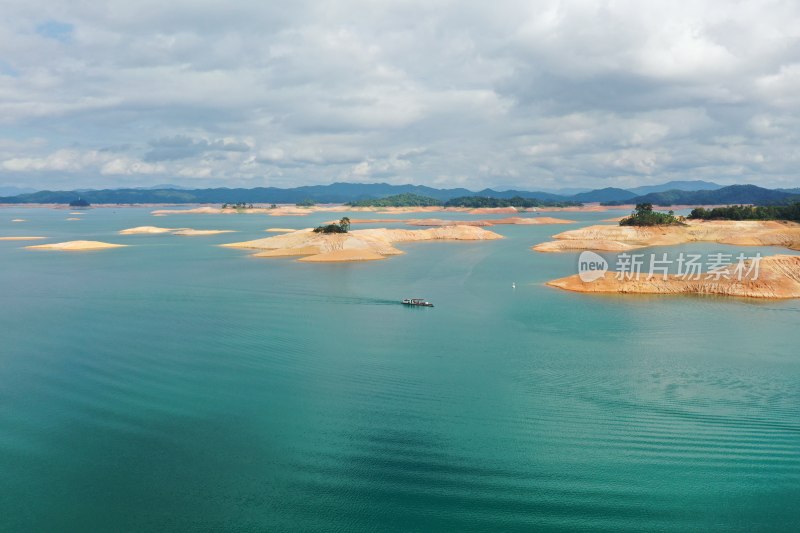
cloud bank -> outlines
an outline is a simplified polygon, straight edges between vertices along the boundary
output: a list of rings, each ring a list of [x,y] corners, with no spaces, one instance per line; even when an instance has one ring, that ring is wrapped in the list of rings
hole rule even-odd
[[[68,3],[7,1],[0,23],[0,184],[39,188],[114,187],[170,182],[186,186],[291,186],[338,181],[416,183],[442,186],[543,188],[629,186],[679,179],[701,179],[779,187],[798,186],[800,117],[800,4],[793,0],[725,2],[720,0],[677,1],[414,1],[212,2],[200,0]]]

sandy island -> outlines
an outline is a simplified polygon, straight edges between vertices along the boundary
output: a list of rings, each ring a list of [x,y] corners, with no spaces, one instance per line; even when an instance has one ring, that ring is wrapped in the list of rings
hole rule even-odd
[[[351,225],[358,224],[376,224],[397,223],[418,226],[429,226],[433,227],[452,226],[462,225],[483,227],[497,225],[535,225],[568,224],[574,223],[576,221],[547,217],[510,217],[499,219],[465,220],[451,220],[434,218],[422,219],[350,219]],[[325,223],[330,224],[338,222],[338,220],[333,220]]]
[[[685,226],[663,226],[641,227],[610,225],[596,225],[560,233],[553,237],[557,240],[536,245],[531,249],[542,252],[557,252],[585,250],[612,251],[624,251],[651,246],[675,245],[691,242],[715,242],[721,244],[745,246],[780,246],[795,250],[800,250],[800,224],[780,221],[699,221],[689,220]]]
[[[37,236],[4,236],[0,237],[0,241],[18,241],[35,240],[39,240],[44,239],[47,237]]]
[[[188,214],[232,215],[241,214],[259,214],[273,216],[305,216],[319,212],[342,213],[371,213],[392,215],[399,214],[449,212],[472,214],[512,214],[556,211],[579,212],[590,212],[605,211],[611,209],[619,209],[619,207],[608,207],[596,205],[588,205],[581,207],[557,208],[516,208],[512,207],[488,208],[446,207],[442,206],[396,207],[355,207],[338,204],[328,204],[309,207],[299,207],[292,205],[280,205],[274,208],[268,207],[255,207],[248,209],[225,209],[213,206],[202,206],[185,209],[158,209],[151,212],[153,216]]]
[[[55,250],[66,251],[81,251],[96,250],[112,248],[125,247],[126,245],[107,243],[98,241],[76,240],[78,241],[73,241],[58,243],[28,246],[25,248],[32,249]]]
[[[385,229],[387,228],[355,230],[345,234],[325,234],[315,233],[310,229],[297,230],[286,234],[255,240],[221,245],[227,247],[257,250],[255,257],[274,257],[303,256],[298,260],[308,262],[335,262],[380,260],[388,256],[404,253],[393,246],[394,243],[403,242],[441,240],[493,240],[504,238],[496,233],[478,227],[461,225],[440,227],[422,230]]]
[[[507,217],[509,218],[479,220],[475,221],[462,221],[435,219],[413,219],[406,221],[407,224],[421,226],[432,226],[469,225],[483,226],[504,225],[539,225],[570,224],[576,221],[549,217]]]
[[[166,228],[151,226],[142,226],[121,230],[119,233],[123,235],[144,234],[157,234],[170,233],[174,235],[187,236],[199,236],[212,235],[235,232],[235,230],[199,230],[188,228]]]
[[[800,256],[782,255],[763,257],[760,262],[757,279],[750,279],[746,276],[739,280],[733,269],[737,265],[732,265],[725,271],[728,277],[722,276],[718,279],[706,279],[705,274],[699,279],[683,278],[671,275],[664,279],[658,275],[649,280],[644,274],[637,279],[628,279],[618,280],[616,272],[607,272],[599,279],[589,282],[583,282],[577,274],[548,282],[547,285],[571,291],[590,293],[645,294],[686,294],[715,295],[757,298],[774,298],[783,299],[800,297]]]
[[[12,219],[11,222],[15,223],[24,222],[27,220],[25,219],[15,218],[17,219]]]
[[[302,208],[291,206],[283,206],[274,208],[262,207],[256,207],[248,209],[223,209],[219,207],[204,206],[187,209],[162,209],[153,211],[151,214],[155,216],[173,215],[180,214],[217,214],[226,215],[249,214],[258,214],[274,216],[305,216],[319,210],[329,210],[321,208]]]
[[[430,207],[387,208],[383,207],[354,207],[343,205],[324,205],[309,207],[299,207],[292,205],[282,205],[274,208],[264,207],[255,207],[248,209],[223,209],[219,207],[205,206],[186,209],[162,209],[153,211],[152,215],[157,216],[183,214],[218,214],[225,215],[248,214],[259,214],[273,216],[305,216],[319,212],[374,212],[384,214],[390,214],[420,212],[441,211],[446,209],[438,206]],[[466,209],[459,209],[460,212],[466,212]]]

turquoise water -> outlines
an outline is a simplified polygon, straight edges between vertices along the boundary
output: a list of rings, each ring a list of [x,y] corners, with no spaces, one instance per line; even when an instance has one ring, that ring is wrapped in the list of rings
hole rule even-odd
[[[49,235],[49,242],[86,238],[134,245],[100,252],[68,253],[25,250],[23,242],[0,242],[0,530],[19,531],[289,531],[703,530],[792,531],[800,530],[800,303],[692,297],[588,296],[547,288],[543,282],[576,272],[576,254],[539,254],[528,249],[568,226],[496,226],[505,240],[471,243],[415,243],[401,246],[407,254],[371,264],[304,264],[288,259],[259,259],[214,244],[262,237],[266,227],[306,227],[337,216],[288,217],[188,215],[152,218],[148,209],[93,209],[77,222],[61,209],[1,209],[0,235]],[[167,235],[119,236],[117,230],[138,225],[239,230],[234,234],[190,238]],[[395,303],[406,296],[422,296],[437,304],[434,309],[409,309]],[[729,246],[693,245],[670,250],[738,250]],[[569,215],[590,224],[617,213]]]

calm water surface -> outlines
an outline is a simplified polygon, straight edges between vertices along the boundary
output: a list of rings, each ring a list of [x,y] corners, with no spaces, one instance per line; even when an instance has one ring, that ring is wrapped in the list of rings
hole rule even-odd
[[[376,263],[321,265],[282,259],[260,259],[215,244],[263,237],[266,227],[307,227],[336,216],[289,217],[185,215],[153,218],[147,209],[92,209],[79,221],[66,221],[66,210],[0,209],[1,235],[44,235],[53,240],[94,239],[133,245],[99,252],[65,253],[26,250],[22,242],[0,242],[0,531],[250,530],[255,531],[731,530],[798,531],[800,525],[800,301],[762,302],[705,297],[587,296],[544,287],[544,281],[576,272],[576,254],[538,254],[528,249],[568,226],[496,226],[505,240],[473,243],[415,243],[400,246],[408,253]],[[189,238],[167,235],[119,236],[117,230],[139,225],[238,230],[236,234]],[[395,302],[420,295],[436,303],[435,309],[408,309]],[[669,250],[739,251],[719,245],[690,245]],[[619,213],[569,215],[587,224]]]

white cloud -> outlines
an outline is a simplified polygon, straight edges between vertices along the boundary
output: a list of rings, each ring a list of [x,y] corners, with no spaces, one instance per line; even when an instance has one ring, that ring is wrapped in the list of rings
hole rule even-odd
[[[155,164],[151,164],[134,159],[125,157],[120,157],[109,160],[100,167],[100,173],[104,175],[133,175],[137,174],[152,175],[160,175],[165,173],[166,169],[163,165]]]
[[[793,0],[726,2],[721,0],[675,1],[501,0],[493,3],[403,0],[376,3],[365,0],[283,3],[143,0],[137,3],[109,0],[91,4],[12,0],[6,3],[0,25],[0,183],[85,186],[161,182],[165,176],[190,183],[290,186],[343,179],[464,185],[477,188],[499,184],[534,189],[566,181],[572,186],[598,187],[692,177],[785,186],[795,175],[800,112],[800,4]]]

